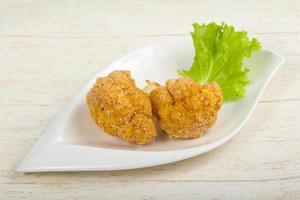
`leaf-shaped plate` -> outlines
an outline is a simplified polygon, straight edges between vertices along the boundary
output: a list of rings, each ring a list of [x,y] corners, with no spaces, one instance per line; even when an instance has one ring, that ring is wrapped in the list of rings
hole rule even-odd
[[[245,123],[254,109],[260,97],[271,78],[284,61],[282,57],[269,50],[263,50],[253,54],[251,58],[245,61],[245,65],[250,67],[251,70],[249,76],[251,83],[247,89],[247,97],[240,101],[227,103],[223,104],[216,123],[204,136],[198,139],[188,140],[182,140],[170,139],[162,135],[153,144],[147,145],[134,145],[115,137],[108,135],[98,128],[90,116],[88,109],[85,102],[85,97],[88,91],[92,86],[97,76],[105,76],[112,71],[120,69],[125,70],[130,70],[133,77],[139,87],[145,86],[145,80],[152,80],[163,84],[167,79],[179,77],[175,70],[178,68],[189,68],[192,64],[194,53],[192,42],[189,38],[182,38],[149,46],[133,52],[115,62],[100,72],[84,87],[76,98],[69,103],[61,114],[42,135],[38,142],[37,142],[19,166],[18,171],[25,172],[58,171],[118,170],[138,168],[153,166],[178,161],[198,155],[211,150],[223,144],[235,135]]]

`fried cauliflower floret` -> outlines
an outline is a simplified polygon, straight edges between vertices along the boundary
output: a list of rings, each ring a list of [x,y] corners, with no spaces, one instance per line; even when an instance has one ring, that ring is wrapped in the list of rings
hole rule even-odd
[[[153,142],[157,135],[156,127],[152,119],[152,112],[151,103],[148,95],[135,86],[135,81],[130,76],[130,71],[114,71],[106,77],[98,78],[96,82],[87,95],[86,100],[92,117],[97,124],[104,130],[111,135],[120,137],[131,142],[139,144],[147,144]]]
[[[159,123],[162,129],[171,137],[184,139],[193,138],[198,138],[202,136],[204,132],[214,124],[216,120],[218,112],[221,106],[223,98],[221,90],[216,82],[202,85],[187,77],[176,79],[168,80],[165,87],[161,86],[156,86],[150,93],[150,97],[152,104],[153,113],[158,117]]]

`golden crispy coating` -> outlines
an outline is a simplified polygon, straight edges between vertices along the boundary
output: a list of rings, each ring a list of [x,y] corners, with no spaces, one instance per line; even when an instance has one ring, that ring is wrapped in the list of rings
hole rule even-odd
[[[152,104],[153,113],[158,117],[161,128],[171,137],[184,139],[191,138],[197,138],[203,135],[203,133],[215,123],[217,117],[217,113],[221,106],[223,98],[221,90],[217,83],[206,84],[202,85],[187,77],[166,81],[166,87],[158,86],[150,92],[150,97]]]
[[[106,77],[98,78],[92,89],[91,89],[87,95],[86,100],[91,114],[96,123],[109,134],[120,137],[134,143],[143,144],[151,143],[156,138],[157,134],[155,125],[152,119],[152,111],[150,99],[147,94],[146,94],[135,86],[135,81],[130,76],[130,71],[114,71]]]

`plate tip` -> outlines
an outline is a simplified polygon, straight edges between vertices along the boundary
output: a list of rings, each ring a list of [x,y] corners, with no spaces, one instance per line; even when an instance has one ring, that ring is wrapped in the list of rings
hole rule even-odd
[[[25,172],[24,163],[23,165],[24,162],[23,161],[17,166],[16,171],[19,172]]]
[[[273,50],[269,49],[264,49],[270,52],[276,56],[278,58],[279,62],[279,66],[280,66],[285,62],[285,58],[280,54]]]
[[[20,166],[18,166],[16,170],[16,172],[25,172],[24,168]]]
[[[24,172],[22,173],[26,172],[30,172],[28,169],[27,162],[28,164],[28,160],[26,159],[25,159],[21,161],[21,164],[20,162],[16,169],[16,172]]]

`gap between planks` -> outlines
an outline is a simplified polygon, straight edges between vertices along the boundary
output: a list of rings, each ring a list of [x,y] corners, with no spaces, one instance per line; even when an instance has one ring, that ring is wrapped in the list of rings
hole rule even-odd
[[[0,103],[0,106],[30,106],[47,107],[59,107],[64,106],[68,104],[68,102],[61,104],[32,104],[26,103],[28,104],[24,103],[25,104],[19,103]],[[273,100],[262,100],[257,103],[260,103],[262,104],[267,103],[280,103],[289,102],[300,101],[300,99],[296,98],[294,99],[289,99]]]
[[[266,179],[248,179],[228,180],[208,180],[210,179],[204,180],[155,180],[137,180],[139,181],[121,179],[119,180],[115,180],[115,182],[126,183],[130,182],[130,183],[134,182],[153,183],[254,183],[273,182],[280,182],[284,181],[295,182],[299,182],[300,184],[300,176],[291,176],[287,177],[278,178]],[[7,185],[12,185],[17,184],[14,182],[3,182],[0,184]],[[19,184],[38,184],[35,182],[23,182],[21,183],[17,183]],[[51,185],[51,183],[47,182],[43,183],[37,183],[40,184],[44,184]],[[31,173],[24,173],[23,175],[29,174],[33,174]],[[51,174],[51,172],[49,172],[45,174]],[[63,173],[69,173],[67,172],[60,172]],[[39,172],[42,173],[44,172]],[[56,184],[58,183],[53,183]]]
[[[149,34],[129,35],[111,35],[107,36],[103,35],[81,36],[68,36],[48,35],[32,35],[20,34],[16,34],[0,35],[0,38],[28,38],[47,39],[88,39],[107,38],[124,38],[129,37],[127,38],[138,37],[183,37],[188,35],[188,33],[186,34],[175,34],[169,33],[171,34]],[[300,32],[296,32],[290,31],[292,32],[257,32],[251,33],[254,35],[283,35],[300,34]]]

